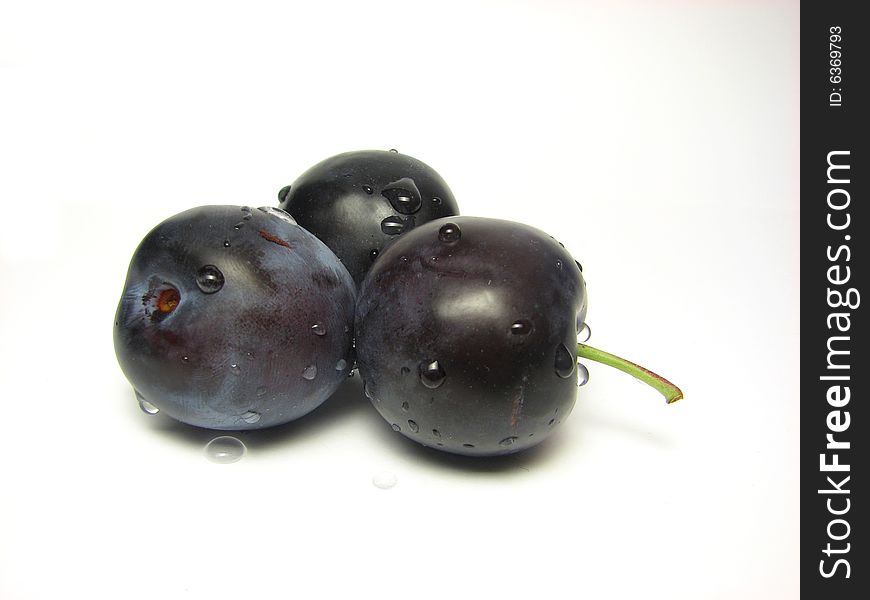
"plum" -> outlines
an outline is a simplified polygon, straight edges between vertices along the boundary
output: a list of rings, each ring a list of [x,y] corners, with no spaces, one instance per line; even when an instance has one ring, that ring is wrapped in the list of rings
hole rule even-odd
[[[327,247],[280,209],[231,206],[203,206],[177,214],[158,225],[143,239],[132,258],[115,319],[114,344],[119,365],[148,413],[160,412],[190,425],[219,430],[257,429],[281,424],[305,415],[327,399],[353,368],[352,334],[355,287],[347,270]]]
[[[372,263],[385,246],[416,226],[434,219],[458,214],[458,206],[447,184],[431,167],[412,157],[393,151],[366,150],[339,154],[316,164],[279,192],[280,207],[292,215],[300,225],[326,243],[344,263],[356,283],[360,283]]]
[[[530,226],[490,218],[452,217],[423,224],[391,245],[371,268],[360,289],[355,320],[358,369],[364,381],[366,394],[393,429],[424,445],[463,455],[499,455],[523,450],[543,441],[573,408],[578,386],[577,354],[610,364],[655,385],[673,401],[682,395],[673,385],[632,363],[577,342],[577,333],[584,328],[587,308],[586,286],[580,265],[554,238]]]

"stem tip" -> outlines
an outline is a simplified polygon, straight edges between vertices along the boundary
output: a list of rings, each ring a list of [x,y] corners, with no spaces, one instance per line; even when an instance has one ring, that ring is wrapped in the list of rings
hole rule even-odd
[[[654,388],[665,397],[667,404],[672,404],[683,398],[683,393],[680,388],[661,376],[637,364],[617,356],[579,342],[577,348],[577,358],[584,358],[613,367],[626,373]]]

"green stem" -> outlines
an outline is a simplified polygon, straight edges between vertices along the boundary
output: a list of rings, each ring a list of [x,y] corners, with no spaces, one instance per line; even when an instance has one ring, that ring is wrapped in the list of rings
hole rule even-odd
[[[663,377],[639,365],[609,353],[578,342],[577,358],[584,358],[613,367],[630,375],[660,392],[665,398],[669,405],[683,398],[683,393],[678,387]]]

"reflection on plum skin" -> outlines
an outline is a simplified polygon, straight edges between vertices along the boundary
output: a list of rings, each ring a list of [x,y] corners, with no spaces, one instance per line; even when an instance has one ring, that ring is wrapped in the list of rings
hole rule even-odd
[[[549,462],[558,461],[569,445],[576,444],[587,428],[612,430],[617,433],[640,439],[659,447],[669,446],[671,441],[648,430],[635,427],[630,423],[616,421],[590,410],[586,395],[581,393],[568,421],[581,423],[570,429],[563,426],[541,444],[515,454],[490,457],[470,457],[448,453],[424,446],[392,430],[390,426],[377,412],[365,396],[361,378],[357,376],[347,379],[330,399],[308,415],[284,425],[265,429],[239,432],[215,431],[190,426],[158,414],[151,417],[144,416],[132,401],[129,414],[137,419],[137,426],[146,426],[161,436],[192,447],[199,451],[211,440],[220,435],[232,435],[240,438],[251,451],[291,448],[296,443],[319,435],[328,428],[349,420],[356,422],[356,426],[365,429],[373,444],[381,444],[391,452],[408,460],[435,468],[479,474],[511,474],[517,475],[536,467],[544,467]]]
[[[494,456],[467,456],[447,452],[423,445],[404,435],[393,430],[388,422],[372,409],[366,419],[366,424],[373,439],[387,447],[391,452],[417,464],[447,471],[461,472],[477,476],[484,475],[497,475],[501,477],[520,476],[534,468],[540,468],[563,458],[570,435],[576,436],[577,432],[570,432],[564,427],[540,443],[517,453]]]
[[[317,435],[326,428],[334,426],[343,420],[361,418],[362,414],[373,412],[375,418],[380,420],[363,394],[360,377],[353,377],[342,383],[337,390],[327,401],[307,415],[286,424],[259,430],[237,431],[218,431],[195,427],[158,414],[144,419],[138,408],[135,412],[138,421],[165,438],[200,449],[213,438],[222,435],[236,436],[252,451],[284,447],[289,448],[295,443]]]
[[[469,457],[445,452],[424,446],[392,430],[387,422],[377,417],[373,419],[372,434],[385,444],[392,447],[396,453],[403,454],[416,462],[452,470],[463,471],[475,474],[497,474],[503,477],[509,475],[515,476],[534,468],[546,468],[548,464],[567,459],[569,447],[582,448],[585,431],[604,429],[661,448],[671,447],[674,441],[645,427],[638,427],[632,422],[611,418],[593,410],[590,394],[581,392],[570,414],[562,425],[541,443],[518,453],[491,457]],[[566,423],[572,423],[572,427],[566,427]]]
[[[373,444],[382,444],[398,456],[436,468],[474,473],[521,473],[555,458],[559,451],[559,434],[539,445],[516,454],[491,457],[468,457],[440,451],[424,446],[393,431],[390,426],[377,412],[365,396],[361,377],[355,376],[342,383],[334,395],[322,405],[304,417],[283,425],[260,430],[238,431],[215,431],[187,425],[160,414],[149,416],[143,415],[133,401],[129,414],[137,420],[136,427],[144,426],[167,440],[191,447],[199,452],[215,437],[225,435],[238,437],[252,452],[290,449],[296,443],[316,437],[328,428],[349,420],[364,430]],[[126,394],[132,394],[127,387]]]
[[[376,415],[378,421],[372,426],[373,434],[384,444],[390,446],[396,454],[401,454],[417,463],[450,471],[459,471],[479,475],[519,476],[535,467],[540,467],[549,462],[557,460],[562,446],[563,436],[553,435],[541,443],[517,453],[497,456],[467,456],[446,452],[422,445],[403,435],[393,431],[388,423]]]

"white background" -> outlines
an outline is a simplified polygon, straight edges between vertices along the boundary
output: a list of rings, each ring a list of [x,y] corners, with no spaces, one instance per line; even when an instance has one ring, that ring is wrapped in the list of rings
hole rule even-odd
[[[0,599],[368,597],[386,598],[795,598],[798,594],[798,223],[798,2],[692,2],[444,1],[427,5],[373,0],[358,3],[4,2],[0,5],[0,420]],[[394,434],[365,400],[355,377],[315,413],[284,428],[242,435],[250,452],[236,465],[206,462],[202,447],[213,435],[141,413],[115,361],[110,328],[130,257],[143,234],[169,215],[203,203],[275,205],[277,191],[312,164],[339,151],[395,147],[432,165],[449,182],[464,214],[521,220],[555,235],[584,264],[594,344],[657,370],[683,387],[687,399],[673,406],[623,374],[595,364],[572,414],[540,449],[503,460],[467,460],[429,452]],[[397,486],[385,491],[371,484],[381,470],[396,474]]]

